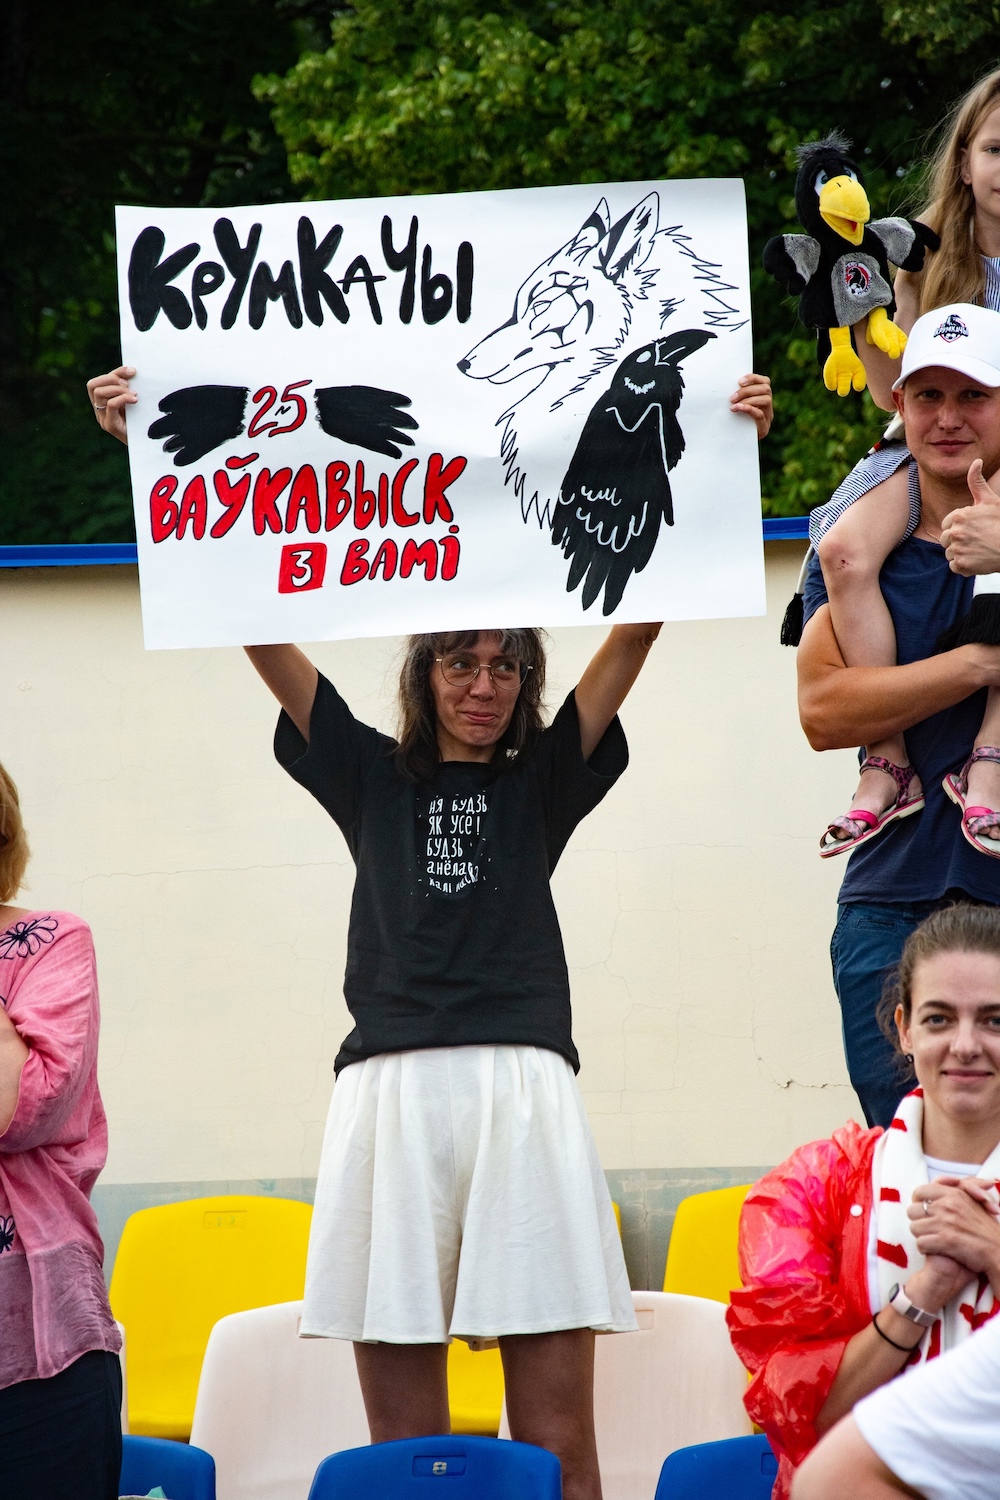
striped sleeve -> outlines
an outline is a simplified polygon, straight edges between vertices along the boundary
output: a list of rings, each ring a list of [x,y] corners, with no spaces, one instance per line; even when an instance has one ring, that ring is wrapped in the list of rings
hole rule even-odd
[[[892,442],[872,448],[850,472],[835,491],[830,500],[810,513],[809,524],[810,541],[814,547],[855,502],[889,477],[903,464],[909,462],[910,454],[904,443]],[[907,529],[901,541],[910,536],[919,524],[919,504],[914,516],[912,505]]]

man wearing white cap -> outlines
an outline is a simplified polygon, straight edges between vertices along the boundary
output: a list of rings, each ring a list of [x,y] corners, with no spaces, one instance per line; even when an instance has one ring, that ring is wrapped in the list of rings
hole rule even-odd
[[[1000,858],[991,858],[965,836],[963,818],[944,792],[944,778],[960,773],[972,754],[986,709],[987,688],[1000,686],[1000,646],[972,643],[940,652],[939,638],[965,620],[973,600],[973,581],[950,568],[941,534],[947,519],[950,547],[965,560],[972,550],[966,518],[981,509],[995,521],[996,552],[987,555],[978,526],[974,567],[1000,571],[1000,500],[982,476],[1000,469],[1000,312],[960,303],[921,316],[911,331],[893,396],[905,424],[913,508],[920,516],[919,526],[887,557],[879,583],[896,631],[897,666],[851,668],[844,662],[832,624],[822,572],[815,558],[804,587],[804,626],[799,653],[799,703],[802,726],[815,750],[862,746],[905,730],[909,755],[924,791],[924,810],[896,822],[852,852],[839,897],[840,915],[831,947],[850,1075],[869,1123],[887,1127],[909,1083],[898,1074],[890,1045],[880,1032],[875,1014],[886,973],[897,962],[907,935],[933,910],[958,898],[1000,906]]]

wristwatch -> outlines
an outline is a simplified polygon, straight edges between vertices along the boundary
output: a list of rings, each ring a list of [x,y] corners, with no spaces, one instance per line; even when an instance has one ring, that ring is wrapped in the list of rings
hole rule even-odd
[[[889,1292],[888,1304],[897,1312],[913,1323],[923,1328],[930,1328],[937,1319],[937,1314],[925,1311],[911,1302],[904,1293],[901,1285],[897,1283]]]

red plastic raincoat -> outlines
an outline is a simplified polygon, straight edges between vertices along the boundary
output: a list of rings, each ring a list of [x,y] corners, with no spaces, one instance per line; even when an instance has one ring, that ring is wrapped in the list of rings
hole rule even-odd
[[[807,1144],[758,1182],[747,1197],[740,1221],[739,1260],[743,1289],[733,1291],[727,1319],[735,1351],[753,1376],[744,1400],[748,1413],[766,1434],[780,1461],[772,1500],[784,1500],[789,1495],[792,1472],[818,1441],[815,1421],[829,1393],[847,1342],[871,1321],[867,1267],[868,1226],[872,1207],[871,1159],[881,1128],[863,1130],[851,1121],[830,1139]]]

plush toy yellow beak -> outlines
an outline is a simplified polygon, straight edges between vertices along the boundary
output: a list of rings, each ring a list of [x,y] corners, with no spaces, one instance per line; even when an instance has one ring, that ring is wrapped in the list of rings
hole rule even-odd
[[[840,236],[856,246],[860,244],[864,233],[864,226],[870,218],[870,206],[865,192],[861,185],[851,177],[843,175],[831,179],[823,186],[819,194],[819,205],[821,217]]]

